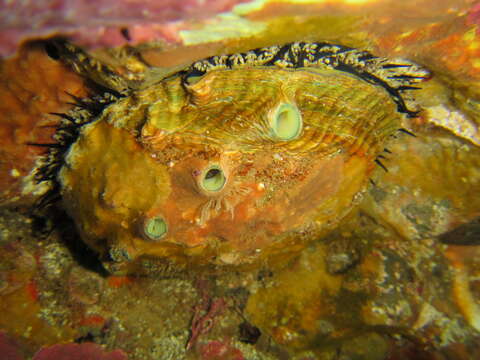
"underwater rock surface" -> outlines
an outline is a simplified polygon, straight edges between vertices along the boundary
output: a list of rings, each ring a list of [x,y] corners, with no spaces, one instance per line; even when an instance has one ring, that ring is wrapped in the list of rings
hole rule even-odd
[[[88,48],[84,54],[95,63],[74,61],[44,42],[28,42],[0,66],[1,199],[0,224],[0,349],[22,359],[63,346],[94,349],[98,354],[126,356],[130,359],[448,359],[479,359],[480,313],[478,220],[480,180],[478,61],[479,5],[472,1],[368,1],[353,4],[347,1],[301,3],[256,1],[219,16],[192,19],[187,10],[181,21],[167,24],[171,39],[161,43],[154,32],[145,44],[131,21],[126,25],[132,38],[128,47],[99,49],[98,45],[128,42],[117,22],[111,42],[91,38],[93,43],[82,43],[80,27],[68,33]],[[240,71],[204,71],[205,62],[194,63],[208,56],[238,53],[297,41],[328,43],[365,50],[382,58],[414,62],[429,72],[428,80],[414,85],[416,104],[405,95],[407,110],[420,111],[415,118],[398,112],[398,104],[384,88],[357,75],[329,68],[318,71],[266,67],[246,80]],[[84,119],[102,119],[80,126],[71,151],[59,168],[63,205],[40,211],[39,200],[48,188],[47,183],[36,184],[34,169],[46,164],[39,159],[48,149],[30,144],[54,143],[53,134],[66,125],[57,114],[81,117],[78,101],[91,106],[92,85],[85,77],[116,93],[101,90],[93,102],[102,106],[83,112]],[[358,125],[386,123],[384,131],[365,131],[365,145],[357,147],[362,127],[335,127],[342,141],[325,136],[322,142],[304,141],[313,151],[293,146],[314,122],[301,97],[303,86],[320,100],[343,104],[321,122],[330,125],[333,119],[356,119]],[[235,84],[246,90],[244,118],[262,117],[259,137],[234,136],[258,131],[254,126],[237,129],[223,119],[239,110],[224,99],[239,96]],[[315,206],[325,193],[334,194],[316,230],[299,237],[294,233],[317,216]],[[202,226],[232,240],[231,244],[187,233]],[[345,91],[316,93],[305,85],[314,80]],[[203,122],[197,113],[180,111],[180,105],[207,111],[212,124]],[[210,193],[235,188],[222,201],[208,202]],[[207,129],[217,141],[194,141]],[[372,117],[357,117],[376,101]],[[178,76],[182,69],[197,70],[196,76]],[[247,225],[257,217],[269,220],[256,226]],[[72,128],[60,130],[60,139],[66,140]],[[186,232],[171,234],[184,220]],[[170,185],[159,192],[149,190],[161,183]],[[164,160],[176,162],[171,168],[158,166]],[[218,149],[229,149],[225,160],[218,155]],[[166,266],[150,259],[171,258]],[[9,53],[19,38],[10,37]],[[278,90],[285,81],[293,91]],[[256,253],[257,244],[271,250]],[[283,147],[281,160],[273,149]],[[249,169],[243,164],[251,158],[255,160]],[[197,228],[185,224],[198,218]],[[403,127],[416,136],[397,132]],[[374,110],[387,109],[383,118]],[[275,190],[267,198],[268,185]],[[77,226],[66,216],[65,207]],[[352,99],[356,108],[346,106]]]

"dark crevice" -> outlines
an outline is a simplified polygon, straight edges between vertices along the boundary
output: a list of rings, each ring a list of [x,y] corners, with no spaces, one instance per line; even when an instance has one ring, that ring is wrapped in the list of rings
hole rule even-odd
[[[50,58],[57,61],[58,60],[60,59],[60,54],[57,47],[52,43],[47,41],[44,45],[45,51]]]
[[[32,217],[34,220],[32,227],[36,234],[42,237],[50,236],[55,230],[59,235],[60,239],[70,252],[75,261],[83,267],[105,277],[109,275],[108,271],[104,268],[102,263],[99,258],[97,253],[93,250],[80,238],[73,220],[68,216],[64,210],[57,206],[52,206],[47,209],[33,214]]]
[[[125,40],[130,41],[131,41],[131,38],[129,30],[127,27],[122,27],[120,30],[121,35],[123,36]]]
[[[239,325],[239,340],[244,343],[251,344],[255,344],[258,340],[261,335],[261,332],[258,327],[255,326],[245,321]]]

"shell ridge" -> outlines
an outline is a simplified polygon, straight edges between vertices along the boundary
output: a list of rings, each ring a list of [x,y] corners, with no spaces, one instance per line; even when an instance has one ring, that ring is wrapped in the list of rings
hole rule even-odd
[[[258,48],[247,52],[241,53],[210,57],[196,62],[191,66],[180,73],[183,81],[188,87],[188,79],[192,77],[200,77],[213,70],[228,69],[230,70],[246,66],[277,66],[283,68],[325,67],[335,70],[349,73],[372,84],[381,86],[388,92],[397,106],[398,111],[406,114],[408,118],[418,116],[418,111],[410,110],[407,105],[407,99],[403,99],[403,94],[407,91],[419,89],[419,87],[413,85],[427,78],[428,73],[414,64],[406,61],[400,63],[390,62],[386,59],[377,57],[367,52],[344,46],[313,42],[295,42],[280,46],[275,46],[264,48]]]

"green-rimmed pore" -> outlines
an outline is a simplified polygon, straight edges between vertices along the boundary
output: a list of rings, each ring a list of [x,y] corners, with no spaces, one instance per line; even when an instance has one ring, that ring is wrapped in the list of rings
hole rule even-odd
[[[276,110],[270,120],[270,124],[271,130],[275,138],[283,141],[287,141],[295,139],[300,134],[302,127],[302,117],[299,110],[295,105],[288,103],[282,103]]]
[[[157,240],[161,238],[166,234],[168,229],[166,221],[161,217],[160,216],[156,216],[149,219],[145,222],[144,227],[144,232],[147,237],[152,240]]]
[[[201,187],[206,191],[211,192],[218,192],[224,188],[226,182],[226,178],[224,173],[220,166],[215,165],[208,168],[202,175],[200,182]]]

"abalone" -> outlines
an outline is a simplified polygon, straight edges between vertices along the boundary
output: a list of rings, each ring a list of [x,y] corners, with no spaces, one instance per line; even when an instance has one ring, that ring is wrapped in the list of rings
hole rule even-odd
[[[67,114],[60,114],[64,124],[57,133],[58,145],[52,149],[45,164],[38,171],[38,181],[53,181],[53,191],[61,193],[62,205],[73,219],[83,240],[97,251],[111,271],[131,271],[140,264],[151,264],[154,260],[183,267],[209,265],[251,266],[295,253],[334,227],[359,201],[377,165],[383,166],[381,159],[388,143],[405,125],[405,118],[416,116],[418,110],[408,93],[428,75],[423,69],[405,60],[390,60],[376,57],[367,52],[332,44],[301,42],[252,50],[245,53],[216,56],[196,62],[187,68],[164,76],[134,82],[124,78],[71,44],[57,41],[54,45],[60,58],[96,84],[97,94],[88,99],[77,99],[77,107]]]

